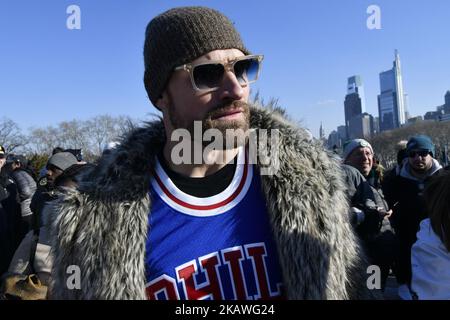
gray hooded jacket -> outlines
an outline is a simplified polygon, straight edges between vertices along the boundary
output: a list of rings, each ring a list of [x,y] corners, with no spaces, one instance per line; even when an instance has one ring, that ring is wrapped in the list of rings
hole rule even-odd
[[[59,212],[53,219],[54,289],[50,297],[60,299],[145,299],[145,243],[149,231],[147,227],[151,203],[149,189],[152,169],[156,155],[162,148],[166,139],[162,121],[155,121],[131,132],[112,153],[103,157],[94,171],[81,182],[78,190],[69,191],[59,202]],[[283,111],[251,107],[251,128],[278,129],[280,134],[279,153],[280,165],[278,174],[262,176],[262,188],[266,199],[275,241],[277,245],[286,297],[290,299],[367,299],[378,297],[378,293],[368,290],[366,282],[368,276],[364,255],[348,221],[348,205],[344,192],[344,185],[339,163],[328,155],[319,142],[311,140],[308,133],[287,120]],[[67,290],[66,282],[72,274],[66,270],[71,265],[79,265],[81,273],[81,289]]]

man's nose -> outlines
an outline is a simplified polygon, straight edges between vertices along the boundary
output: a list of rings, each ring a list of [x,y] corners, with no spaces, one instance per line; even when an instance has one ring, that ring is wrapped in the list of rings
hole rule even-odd
[[[243,98],[244,94],[244,88],[239,82],[234,73],[234,72],[230,71],[226,71],[222,80],[222,85],[220,97],[221,99],[225,99],[240,100]]]

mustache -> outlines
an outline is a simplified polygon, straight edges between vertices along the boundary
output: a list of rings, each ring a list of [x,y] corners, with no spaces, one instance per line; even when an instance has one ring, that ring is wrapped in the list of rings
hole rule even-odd
[[[248,113],[250,105],[249,104],[242,101],[224,101],[224,102],[220,104],[208,112],[205,116],[205,120],[210,120],[215,118],[226,112],[228,112],[236,110],[242,110],[244,114],[245,113]]]

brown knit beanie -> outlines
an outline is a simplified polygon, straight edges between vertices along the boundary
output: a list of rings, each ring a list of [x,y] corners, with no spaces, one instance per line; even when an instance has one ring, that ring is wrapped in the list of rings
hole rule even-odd
[[[226,49],[239,49],[245,54],[249,54],[232,22],[226,17],[216,10],[204,7],[179,7],[167,11],[157,16],[151,20],[146,29],[146,35],[144,47],[144,60],[145,64],[144,83],[151,102],[155,105],[164,90],[174,68],[189,62],[213,50]]]

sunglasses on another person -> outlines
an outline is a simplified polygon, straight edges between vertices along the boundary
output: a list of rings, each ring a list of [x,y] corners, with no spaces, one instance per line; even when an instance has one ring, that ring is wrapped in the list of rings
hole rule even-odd
[[[417,151],[410,151],[408,154],[408,155],[410,158],[414,158],[418,155],[423,158],[425,158],[428,154],[429,156],[430,152],[426,150],[419,150]]]
[[[213,60],[205,62],[184,64],[175,68],[175,70],[184,70],[189,72],[193,88],[197,91],[204,93],[217,90],[220,86],[225,73],[227,71],[233,72],[241,86],[246,86],[251,83],[256,81],[258,78],[263,58],[263,55],[246,55],[228,62]]]

